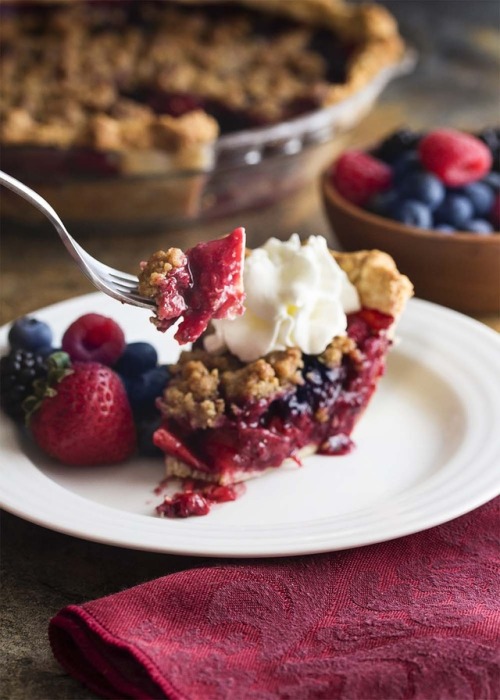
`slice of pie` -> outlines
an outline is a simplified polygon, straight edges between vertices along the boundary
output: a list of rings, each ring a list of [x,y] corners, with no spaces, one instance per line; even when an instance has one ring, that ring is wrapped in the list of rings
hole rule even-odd
[[[165,452],[167,476],[187,477],[224,485],[236,483],[256,476],[312,453],[335,455],[347,453],[354,446],[350,436],[384,372],[387,353],[393,343],[395,325],[413,291],[409,279],[399,273],[392,258],[378,250],[349,253],[329,252],[325,239],[313,236],[303,244],[295,234],[287,243],[272,238],[262,247],[247,253],[244,272],[245,314],[215,321],[191,350],[182,352],[159,404],[164,424],[155,432],[154,443]]]

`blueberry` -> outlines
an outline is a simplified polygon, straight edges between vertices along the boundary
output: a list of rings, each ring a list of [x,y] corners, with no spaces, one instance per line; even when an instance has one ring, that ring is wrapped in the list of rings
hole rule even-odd
[[[493,227],[491,223],[485,220],[481,219],[475,219],[470,221],[468,225],[467,230],[473,233],[482,234],[489,234],[493,232]]]
[[[487,185],[492,188],[496,192],[500,192],[500,173],[498,172],[492,171],[483,178],[481,182]]]
[[[408,225],[415,226],[421,228],[432,228],[432,215],[428,206],[418,201],[409,199],[401,202],[393,209],[393,218]]]
[[[381,216],[388,216],[398,201],[398,194],[395,190],[391,189],[376,195],[371,199],[367,207],[369,211]]]
[[[447,193],[443,202],[434,213],[436,223],[441,223],[450,225],[460,231],[464,231],[468,230],[468,225],[473,216],[473,206],[471,200],[466,196],[456,193]]]
[[[473,205],[474,215],[480,218],[488,215],[492,208],[494,199],[494,194],[492,188],[481,182],[475,182],[461,188],[459,192],[469,198]]]
[[[121,375],[132,409],[136,414],[151,410],[155,403],[156,398],[161,396],[169,377],[169,372],[167,366],[158,366],[148,370],[140,375],[132,377]]]
[[[126,345],[124,352],[118,360],[114,367],[115,371],[125,376],[135,377],[156,366],[158,361],[158,357],[156,349],[150,344],[146,342],[134,342]]]
[[[403,154],[393,163],[393,181],[397,187],[401,180],[411,173],[417,172],[421,170],[421,164],[417,151],[409,151]]]
[[[414,150],[418,144],[421,137],[420,134],[405,128],[395,132],[382,141],[373,153],[373,155],[387,163],[392,164],[402,154],[410,150]]]
[[[8,339],[10,346],[14,349],[22,349],[34,352],[39,348],[50,346],[53,339],[52,331],[48,324],[33,317],[24,316],[16,320],[12,325],[8,335]]]
[[[399,189],[401,199],[409,199],[416,200],[425,204],[432,210],[436,209],[443,201],[446,193],[445,187],[441,181],[435,176],[429,173],[421,172],[412,172],[405,177]]]
[[[445,224],[440,224],[435,227],[435,230],[444,233],[453,233],[457,230],[455,228],[449,225]]]

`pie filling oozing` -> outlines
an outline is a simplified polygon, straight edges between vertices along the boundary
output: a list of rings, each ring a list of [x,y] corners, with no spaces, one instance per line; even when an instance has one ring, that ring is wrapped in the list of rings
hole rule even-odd
[[[385,356],[392,342],[387,332],[394,322],[393,317],[374,310],[364,308],[348,316],[347,339],[339,350],[318,356],[301,354],[292,358],[297,369],[292,382],[267,397],[230,402],[221,394],[220,399],[226,407],[213,426],[206,428],[197,427],[197,416],[185,414],[181,419],[167,418],[154,437],[155,444],[165,452],[173,473],[182,474],[181,463],[187,467],[186,473],[195,474],[197,478],[228,484],[249,478],[270,467],[277,467],[290,458],[300,464],[300,453],[305,447],[321,454],[334,455],[345,454],[352,449],[351,432],[367,405],[385,368]],[[168,388],[160,407],[169,415],[168,403],[176,394]],[[282,358],[273,358],[276,362],[287,361],[285,352]],[[210,357],[205,353],[205,359],[210,368]],[[329,355],[333,355],[333,362],[326,364]],[[219,391],[223,391],[224,382],[220,382]],[[192,370],[200,373],[200,366]],[[234,358],[227,358],[230,365]]]

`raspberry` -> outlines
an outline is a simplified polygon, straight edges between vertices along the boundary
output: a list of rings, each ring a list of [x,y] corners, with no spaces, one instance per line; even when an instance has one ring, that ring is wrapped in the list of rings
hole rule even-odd
[[[492,167],[492,155],[487,146],[477,138],[468,134],[451,129],[438,129],[427,134],[421,141],[419,145],[419,153],[421,161],[424,167],[435,174],[448,186],[457,187],[477,181],[486,175]]]
[[[388,165],[368,154],[357,150],[352,150],[344,153],[336,162],[332,176],[332,183],[343,197],[354,204],[361,205],[366,204],[371,197],[389,188],[392,180],[392,171]]]
[[[80,317],[69,326],[62,339],[62,349],[68,353],[73,361],[96,362],[110,366],[114,364],[122,354],[126,345],[124,333],[120,327],[114,320],[95,313],[89,313]]]

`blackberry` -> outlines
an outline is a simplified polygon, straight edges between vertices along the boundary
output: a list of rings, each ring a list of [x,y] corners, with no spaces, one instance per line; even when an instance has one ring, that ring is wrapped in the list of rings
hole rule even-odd
[[[373,155],[386,163],[391,164],[403,154],[416,149],[421,138],[421,134],[415,132],[409,129],[400,129],[387,137],[384,141],[381,142],[372,154]]]
[[[476,134],[477,138],[484,142],[491,152],[492,153],[493,161],[492,169],[495,171],[500,171],[500,129],[496,128],[487,128]]]
[[[46,361],[41,355],[22,349],[14,349],[0,359],[0,405],[4,412],[15,421],[21,422],[24,418],[24,412],[22,406],[24,399],[32,393],[33,382],[37,379],[43,379],[47,373]]]

